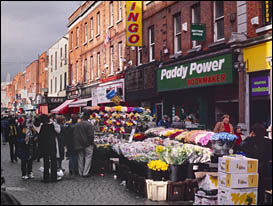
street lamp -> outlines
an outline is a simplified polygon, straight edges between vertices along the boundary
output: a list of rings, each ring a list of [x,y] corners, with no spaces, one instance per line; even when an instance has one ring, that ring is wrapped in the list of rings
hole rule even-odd
[[[272,56],[268,57],[267,56],[266,60],[269,64],[270,68],[270,120],[271,124],[270,128],[271,126],[271,132],[269,127],[269,137],[273,138],[272,137],[272,132],[271,134],[272,128]]]

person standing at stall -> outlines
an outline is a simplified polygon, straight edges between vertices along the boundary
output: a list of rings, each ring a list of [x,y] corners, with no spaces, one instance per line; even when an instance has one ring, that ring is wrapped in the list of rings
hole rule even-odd
[[[89,117],[90,116],[88,112],[84,112],[82,119],[83,120],[79,122],[75,125],[74,132],[74,149],[78,151],[78,161],[79,175],[83,177],[88,177],[90,176],[89,172],[91,167],[94,148],[94,128],[92,124],[88,121]]]
[[[17,148],[16,139],[18,135],[17,126],[16,120],[14,116],[11,116],[9,120],[9,131],[8,140],[10,148],[10,154],[11,162],[13,163],[15,161],[17,162],[18,161],[16,156],[15,153],[15,152]]]
[[[167,115],[164,115],[162,120],[159,121],[158,126],[161,127],[169,128],[170,127],[170,123],[169,118]]]
[[[57,120],[57,124],[59,125],[61,130],[60,134],[57,135],[58,145],[57,144],[57,149],[59,152],[59,156],[57,158],[57,170],[60,171],[60,170],[64,171],[64,169],[62,167],[62,162],[64,159],[64,143],[65,133],[65,129],[66,129],[64,125],[65,121],[65,117],[62,115],[58,115],[56,119]]]
[[[227,114],[226,114],[222,116],[222,120],[221,122],[217,122],[215,127],[214,130],[215,133],[227,132],[228,133],[234,134],[234,130],[232,124],[230,124],[230,116]]]

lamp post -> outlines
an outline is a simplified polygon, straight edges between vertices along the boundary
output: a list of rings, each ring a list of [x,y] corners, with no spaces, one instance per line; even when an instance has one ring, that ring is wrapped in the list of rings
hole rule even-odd
[[[270,68],[270,84],[269,82],[270,89],[269,87],[270,91],[269,91],[270,93],[270,123],[271,123],[268,129],[269,131],[269,136],[272,140],[272,56],[268,57],[267,56],[266,60],[269,64]]]

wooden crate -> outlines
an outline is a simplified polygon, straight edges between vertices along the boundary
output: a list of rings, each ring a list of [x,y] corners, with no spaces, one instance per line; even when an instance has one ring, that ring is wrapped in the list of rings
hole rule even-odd
[[[184,193],[186,185],[186,183],[184,182],[173,182],[169,181],[168,184],[168,188],[167,193],[168,201],[183,201],[184,199]]]

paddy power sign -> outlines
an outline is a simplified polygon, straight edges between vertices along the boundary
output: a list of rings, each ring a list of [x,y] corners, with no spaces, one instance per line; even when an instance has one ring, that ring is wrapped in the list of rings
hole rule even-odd
[[[142,1],[126,1],[126,45],[129,46],[142,46]]]
[[[183,89],[198,87],[202,87],[216,85],[232,83],[233,81],[233,72],[232,54],[227,54],[219,56],[212,58],[199,60],[194,62],[189,62],[189,63],[172,66],[160,69],[157,70],[157,89],[160,93],[160,91],[165,91]]]

